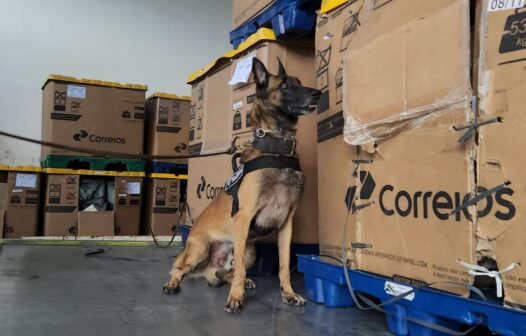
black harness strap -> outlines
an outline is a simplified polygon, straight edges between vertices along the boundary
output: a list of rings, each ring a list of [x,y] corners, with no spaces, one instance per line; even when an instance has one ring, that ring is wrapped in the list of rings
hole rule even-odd
[[[224,189],[227,194],[233,196],[233,201],[231,213],[232,218],[239,210],[239,204],[238,193],[243,179],[245,175],[257,170],[270,168],[277,169],[291,169],[297,171],[301,171],[299,161],[296,157],[284,156],[275,156],[265,155],[249,161],[239,166],[238,170],[234,173],[226,183]]]

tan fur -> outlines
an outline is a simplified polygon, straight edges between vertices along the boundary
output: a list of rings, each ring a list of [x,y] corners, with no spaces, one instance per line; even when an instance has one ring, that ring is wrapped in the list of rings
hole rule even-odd
[[[227,301],[226,312],[238,312],[242,307],[245,288],[255,288],[254,282],[246,278],[246,271],[255,261],[254,245],[249,236],[251,221],[255,220],[259,228],[278,229],[279,275],[283,303],[302,306],[306,301],[293,290],[290,281],[289,267],[292,230],[292,220],[303,191],[304,175],[300,172],[289,169],[271,169],[267,168],[254,171],[244,176],[238,192],[239,211],[231,218],[232,197],[222,192],[209,205],[197,219],[190,232],[185,249],[176,259],[172,267],[170,281],[163,286],[166,293],[174,293],[178,291],[183,278],[187,275],[205,277],[212,286],[224,281],[231,284],[230,292]],[[280,87],[284,82],[284,77],[274,76],[267,73],[268,79],[259,89],[264,86],[263,100],[258,93],[252,113],[254,128],[280,130],[282,136],[289,138],[296,136],[294,126],[297,121],[297,116],[289,116],[281,114],[279,107],[283,98]],[[218,242],[233,243],[233,271],[223,265],[214,264],[214,260],[223,260],[213,253]],[[304,87],[298,105],[310,100],[317,101],[320,91]],[[257,150],[247,148],[241,155],[241,161],[246,162],[265,154]],[[299,80],[292,78],[292,85],[300,85]],[[309,98],[308,94],[317,95],[315,99]]]

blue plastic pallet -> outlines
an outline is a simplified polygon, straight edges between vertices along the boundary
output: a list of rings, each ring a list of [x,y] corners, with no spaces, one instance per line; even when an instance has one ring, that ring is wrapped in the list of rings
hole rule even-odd
[[[272,28],[277,38],[288,39],[299,38],[308,34],[313,30],[316,20],[316,10],[320,10],[321,0],[276,0],[273,4],[261,13],[248,21],[236,29],[230,32],[230,40],[235,49],[241,43],[260,28],[264,27],[268,28]]]
[[[247,275],[252,276],[271,276],[277,273],[279,262],[279,258],[277,246],[274,244],[256,244],[256,260],[254,266],[247,271]],[[319,254],[319,244],[291,244],[291,255],[294,256],[298,254]],[[183,246],[186,246],[186,241],[188,237],[191,227],[186,225],[181,225],[180,229]],[[291,263],[291,267],[296,266],[296,258],[292,258]]]
[[[149,172],[154,173],[177,174],[187,174],[188,168],[188,164],[175,163],[165,162],[151,162],[148,167]]]
[[[440,335],[446,334],[422,326],[406,320],[405,317],[410,317],[430,322],[456,330],[460,331],[476,324],[480,321],[492,331],[500,335],[511,336],[526,335],[526,313],[481,301],[466,298],[431,289],[424,288],[415,293],[413,301],[403,299],[383,307],[388,313],[386,317],[389,331],[396,335],[403,336],[409,335],[413,336]],[[298,255],[298,270],[304,274],[305,293],[309,299],[315,302],[324,304],[329,307],[348,307],[355,306],[347,287],[342,267],[321,261],[318,255]],[[366,294],[384,302],[394,297],[384,291],[386,281],[394,282],[386,278],[359,271],[349,270],[350,280],[355,291]]]

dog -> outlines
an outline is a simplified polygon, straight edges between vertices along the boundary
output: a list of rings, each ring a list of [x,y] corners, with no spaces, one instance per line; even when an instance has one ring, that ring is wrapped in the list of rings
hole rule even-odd
[[[295,128],[299,117],[313,112],[321,95],[319,90],[303,86],[297,78],[287,75],[285,68],[278,58],[279,70],[277,75],[270,74],[263,63],[258,58],[253,58],[252,72],[256,87],[256,98],[251,115],[254,131],[254,136],[249,145],[240,154],[241,169],[234,175],[221,193],[209,205],[197,219],[190,232],[185,248],[175,261],[170,273],[170,279],[163,287],[164,293],[173,294],[179,292],[182,280],[187,276],[198,277],[205,277],[211,286],[217,286],[225,282],[231,284],[230,290],[225,309],[228,313],[238,313],[242,308],[245,289],[255,288],[254,282],[246,278],[246,269],[251,267],[255,260],[254,239],[268,234],[274,230],[278,230],[279,274],[282,302],[291,305],[304,305],[306,300],[293,290],[290,281],[290,247],[292,232],[292,220],[303,192],[304,176],[299,168],[298,159],[295,153]],[[236,191],[229,195],[228,190],[233,184]],[[258,166],[252,172],[247,168],[251,166]]]

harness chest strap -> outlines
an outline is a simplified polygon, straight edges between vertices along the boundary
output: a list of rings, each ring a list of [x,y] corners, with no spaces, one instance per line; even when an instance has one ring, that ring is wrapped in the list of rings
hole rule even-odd
[[[238,193],[243,179],[245,175],[257,170],[269,168],[280,169],[291,169],[295,171],[301,171],[301,169],[298,158],[294,157],[280,155],[276,156],[265,155],[249,161],[239,166],[238,170],[234,173],[226,183],[224,189],[227,194],[233,196],[233,201],[231,213],[232,218],[239,210],[239,204]]]

